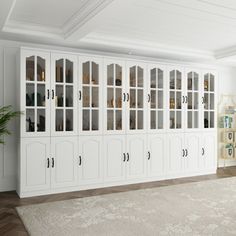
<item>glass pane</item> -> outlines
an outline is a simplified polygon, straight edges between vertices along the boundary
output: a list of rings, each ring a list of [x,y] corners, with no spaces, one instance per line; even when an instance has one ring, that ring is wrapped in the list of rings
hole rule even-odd
[[[34,88],[34,84],[26,84],[26,106],[34,106],[35,104],[35,95]]]
[[[130,113],[130,128],[131,130],[136,128],[136,112],[133,110],[131,110]]]
[[[181,109],[182,105],[181,96],[181,92],[177,92],[176,95],[176,109]]]
[[[63,92],[64,94],[63,87],[64,89],[63,85],[56,85],[56,96],[55,101],[56,107],[63,107],[64,105],[64,99],[63,99],[64,97]]]
[[[170,109],[175,109],[175,92],[170,92],[170,104],[169,105]]]
[[[63,131],[64,129],[64,124],[63,111],[62,109],[58,110],[60,109],[56,109],[56,131]]]
[[[136,90],[134,89],[130,89],[130,108],[135,108],[136,106]]]
[[[92,63],[92,84],[98,85],[99,83],[99,69],[98,64],[97,64],[93,62]]]
[[[83,110],[83,130],[90,130],[90,111],[88,110]]]
[[[26,132],[34,132],[35,130],[35,113],[34,109],[26,109]]]
[[[130,68],[130,87],[136,87],[136,67],[134,66]]]
[[[214,128],[214,112],[210,112],[210,128]]]
[[[188,90],[192,90],[193,83],[193,79],[192,72],[190,72],[189,74],[188,72],[188,77],[187,82],[188,80],[187,87],[188,85]]]
[[[84,63],[83,64],[83,84],[90,84],[90,63],[88,62]]]
[[[56,82],[59,83],[60,83],[64,81],[64,80],[63,76],[64,78],[63,63],[63,59],[59,59],[61,60],[57,60],[56,63]]]
[[[114,85],[114,77],[113,79],[114,71],[114,65],[113,64],[108,66],[107,67],[107,85],[112,85],[110,86]]]
[[[37,84],[37,106],[45,106],[45,85],[43,84]]]
[[[73,131],[73,110],[71,109],[67,109],[66,112],[66,131]]]
[[[205,110],[209,109],[209,102],[208,97],[208,93],[204,93],[204,108]]]
[[[158,109],[162,109],[163,107],[163,91],[158,91]]]
[[[198,117],[198,111],[195,111],[194,114],[194,128],[198,128],[199,127],[198,122],[199,124]]]
[[[122,130],[122,111],[116,111],[116,130]]]
[[[204,128],[208,128],[209,126],[208,112],[204,112]]]
[[[192,111],[188,111],[188,128],[192,128],[192,119],[193,121],[192,115]]]
[[[109,108],[113,108],[114,106],[114,89],[112,88],[108,88],[107,91],[107,107]]]
[[[182,76],[180,71],[176,71],[176,79],[177,77],[176,82],[176,89],[181,90],[182,89],[181,80],[182,80],[181,76]]]
[[[181,120],[183,119],[181,118],[182,114],[181,111],[177,111],[176,114],[177,112],[176,117],[176,128],[179,129],[181,128],[182,122]]]
[[[138,90],[138,108],[143,108],[143,90],[139,89],[141,90]]]
[[[210,91],[212,91],[213,93],[214,89],[214,75],[210,74]]]
[[[113,128],[114,124],[114,112],[112,110],[108,110],[107,113],[107,130],[114,130],[114,126]]]
[[[98,110],[93,110],[92,113],[92,130],[98,130],[99,128],[99,124],[98,126],[99,123]]]
[[[117,65],[116,66],[116,83],[115,81],[116,86],[122,86],[122,70],[121,66]]]
[[[199,82],[198,75],[195,71],[194,74],[194,90],[197,91],[198,90]]]
[[[29,81],[34,81],[35,79],[34,80],[35,72],[35,57],[33,56],[29,57],[27,57],[26,60],[26,80]]]
[[[198,101],[199,103],[198,98],[198,94],[196,91],[194,94],[194,109],[198,109]]]
[[[157,104],[156,99],[156,91],[155,90],[151,90],[151,108],[156,108],[156,102]]]
[[[175,112],[174,111],[170,111],[170,129],[174,129],[175,127]]]
[[[90,88],[88,87],[83,87],[83,107],[90,107]]]
[[[171,89],[175,89],[175,71],[174,70],[170,72],[170,86],[169,84],[170,88]]]
[[[210,109],[213,110],[214,110],[214,94],[211,93],[210,96]]]
[[[163,77],[164,79],[163,71],[159,69],[158,70],[158,87],[159,89],[163,89]]]
[[[154,88],[156,88],[156,69],[154,69],[156,68],[152,69],[150,73],[151,73],[151,86],[149,87]]]
[[[71,86],[66,86],[66,107],[73,107],[73,87]]]
[[[192,109],[193,107],[193,103],[192,92],[188,92],[188,109]]]
[[[99,95],[98,90],[99,92],[98,87],[92,87],[92,107],[97,107],[95,108],[99,107]]]
[[[38,109],[37,112],[37,131],[40,132],[45,132],[45,109]]]
[[[37,59],[37,81],[43,81],[41,82],[45,81],[45,60],[42,58],[38,56]]]
[[[151,124],[151,129],[156,129],[156,111],[151,111],[151,123],[150,126]]]
[[[138,87],[143,87],[143,69],[140,67],[138,67]]]
[[[122,108],[122,89],[120,88],[116,88],[116,108]]]
[[[163,115],[163,111],[158,111],[158,129],[163,129],[163,117],[164,119]]]
[[[143,129],[143,111],[138,111],[138,129]]]
[[[66,60],[66,83],[73,83],[73,62],[72,62],[68,60]]]
[[[208,91],[209,89],[208,76],[210,74],[205,74],[204,77],[204,91]]]

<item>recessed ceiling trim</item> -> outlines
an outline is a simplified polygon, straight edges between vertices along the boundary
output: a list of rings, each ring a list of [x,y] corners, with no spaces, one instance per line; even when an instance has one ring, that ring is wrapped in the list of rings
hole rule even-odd
[[[16,3],[16,0],[3,0],[5,1],[1,3],[0,16],[0,29],[4,29],[3,28],[7,23],[10,17]]]
[[[236,45],[231,47],[230,47],[215,51],[215,58],[218,59],[222,59],[229,58],[236,55]]]

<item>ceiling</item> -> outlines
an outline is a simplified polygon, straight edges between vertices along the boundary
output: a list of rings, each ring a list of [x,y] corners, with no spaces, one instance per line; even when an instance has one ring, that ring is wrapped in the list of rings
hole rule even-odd
[[[204,61],[212,61],[226,63],[236,66],[236,0],[230,0],[113,0],[0,0],[0,39],[5,39],[16,40],[35,43],[59,45],[84,49],[100,50],[104,51],[179,60]]]

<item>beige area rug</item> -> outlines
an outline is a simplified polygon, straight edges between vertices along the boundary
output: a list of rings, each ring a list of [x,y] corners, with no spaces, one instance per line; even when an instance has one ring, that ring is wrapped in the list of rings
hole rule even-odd
[[[18,213],[23,221],[30,235],[35,236],[45,236],[49,235],[58,236],[119,236],[131,236],[176,235],[180,236],[185,235],[197,236],[208,235],[220,236],[231,235],[236,235],[236,177],[192,183],[163,187],[103,195],[43,204],[25,206],[17,208]]]

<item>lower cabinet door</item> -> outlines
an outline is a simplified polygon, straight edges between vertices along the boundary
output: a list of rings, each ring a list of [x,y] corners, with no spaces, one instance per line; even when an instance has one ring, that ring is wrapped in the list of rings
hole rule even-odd
[[[168,134],[167,137],[167,147],[168,151],[167,158],[167,171],[168,175],[176,175],[180,174],[184,172],[184,161],[185,157],[184,148],[184,134],[182,133],[178,134]]]
[[[52,138],[51,139],[51,162],[50,160],[51,168],[51,178],[52,188],[58,188],[76,186],[77,184],[78,156],[77,141],[77,137],[54,137]]]
[[[184,160],[185,158],[185,171],[190,172],[198,171],[199,169],[199,165],[200,149],[201,143],[200,141],[201,135],[197,133],[192,133],[194,134],[185,134],[185,155],[186,153]]]
[[[144,179],[146,176],[146,172],[147,154],[146,139],[146,135],[127,135],[126,147],[127,153],[126,152],[127,172],[127,179]]]
[[[22,192],[42,190],[46,190],[50,188],[50,168],[49,164],[50,152],[50,138],[39,138],[21,138],[21,168],[20,172],[21,178],[21,190]]]
[[[102,136],[90,136],[88,137],[79,137],[79,185],[94,184],[102,183],[103,179],[103,169],[102,148]]]
[[[121,181],[125,179],[125,173],[127,160],[126,151],[126,136],[124,135],[111,135],[104,137],[104,149],[103,147],[104,155],[104,181],[107,182]]]
[[[212,169],[217,168],[217,150],[216,152],[217,144],[217,136],[216,132],[207,132],[209,133],[204,133],[201,137],[201,143],[199,163],[199,168],[204,170],[205,169],[209,170]]]
[[[166,162],[165,164],[166,154],[166,135],[164,134],[151,134],[149,135],[148,136],[148,151],[146,156],[148,165],[148,175],[149,177],[153,177],[164,176],[165,174]]]

